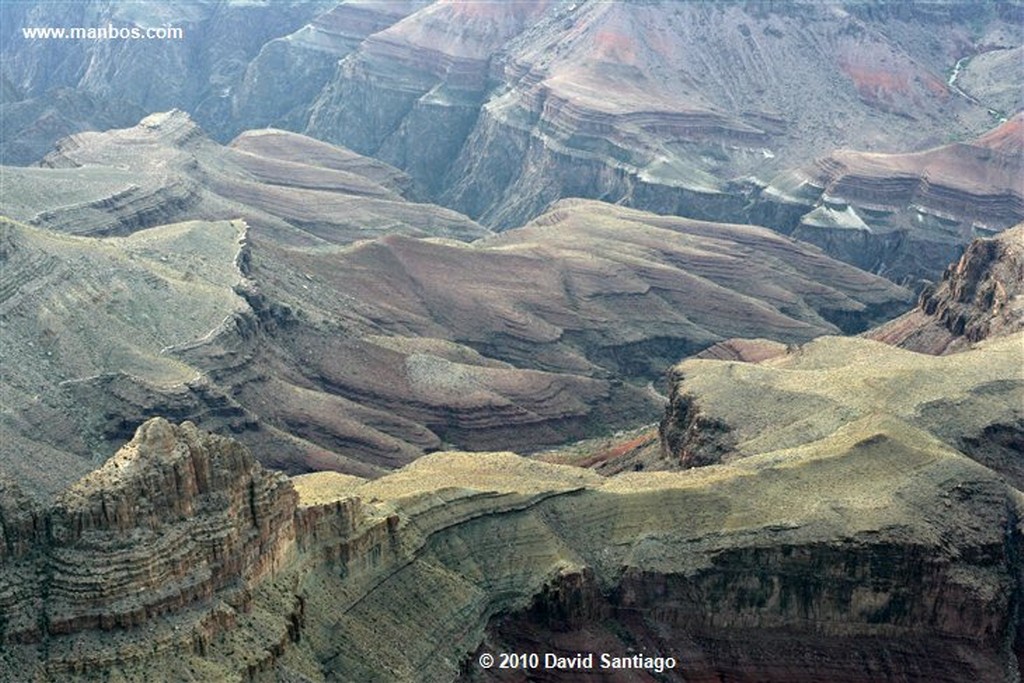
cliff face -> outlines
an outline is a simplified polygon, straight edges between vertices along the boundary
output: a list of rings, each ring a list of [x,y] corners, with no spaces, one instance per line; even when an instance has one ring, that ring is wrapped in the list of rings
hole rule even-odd
[[[566,197],[590,198],[709,220],[764,224],[787,233],[796,230],[834,255],[896,278],[935,277],[971,235],[995,231],[1021,219],[1019,184],[1007,189],[1000,176],[1020,177],[1019,156],[1000,160],[991,147],[953,144],[942,155],[919,153],[951,137],[969,140],[1014,114],[1022,75],[1019,68],[1021,30],[1016,10],[1005,3],[906,9],[860,2],[795,7],[759,4],[534,1],[512,3],[403,0],[399,2],[190,4],[186,7],[148,8],[145,12],[102,0],[83,5],[16,3],[4,9],[4,143],[8,161],[25,162],[66,133],[125,124],[124,112],[174,108],[186,109],[217,139],[271,124],[341,143],[406,170],[430,198],[499,229],[521,225]],[[19,29],[34,26],[148,26],[151,8],[162,24],[184,29],[186,40],[150,41],[27,41]],[[302,200],[305,218],[326,216],[309,208],[323,203],[323,194]],[[265,187],[249,195],[269,195],[268,205],[295,201]],[[813,198],[788,191],[805,179]],[[977,167],[992,166],[992,177],[976,174]],[[893,163],[893,153],[918,152]],[[184,201],[189,187],[171,197]]]
[[[865,333],[867,337],[919,352],[935,354],[956,352],[984,339],[1012,334],[1024,328],[1024,225],[1018,225],[995,238],[975,240],[956,264],[950,265],[939,282],[926,288],[920,296],[918,306],[911,312]]]
[[[952,144],[913,154],[878,154],[840,150],[808,167],[779,174],[760,195],[753,216],[792,233],[794,237],[819,245],[833,256],[873,272],[881,272],[893,279],[928,278],[959,255],[959,250],[973,237],[990,236],[1024,219],[1024,156],[1024,114],[1019,114],[971,142]],[[779,219],[787,214],[800,215],[789,219]]]
[[[309,115],[309,108],[334,73],[338,62],[357,49],[361,42],[428,4],[429,0],[400,0],[388,2],[341,3],[319,15],[296,31],[273,39],[263,45],[256,56],[245,68],[244,76],[228,97],[231,103],[231,123],[234,133],[250,128],[269,126],[301,131]]]
[[[178,428],[159,418],[142,425],[134,439],[100,468],[69,488],[47,510],[28,508],[10,487],[3,489],[4,554],[0,555],[5,617],[0,623],[0,642],[20,645],[0,665],[7,679],[20,670],[58,679],[113,669],[137,659],[202,649],[211,634],[233,626],[239,613],[250,611],[254,586],[279,569],[294,540],[293,513],[297,498],[286,478],[263,469],[239,443],[197,431],[189,422]]]
[[[434,3],[369,37],[345,57],[312,107],[306,132],[388,160],[421,179],[442,202],[499,229],[521,224],[561,197],[594,197],[656,211],[714,220],[748,220],[748,195],[777,172],[843,146],[888,151],[934,145],[951,127],[967,124],[975,135],[992,121],[980,100],[948,85],[943,74],[962,53],[1017,46],[1015,29],[1002,30],[1009,17],[980,9],[972,20],[985,27],[991,42],[979,46],[951,13],[864,11],[856,5],[790,11],[784,7],[688,5],[673,3],[531,3],[509,4]]]
[[[436,453],[376,482],[326,472],[288,480],[262,470],[237,443],[155,419],[142,427],[132,442],[97,471],[70,488],[46,511],[27,507],[8,483],[0,491],[4,620],[0,622],[0,674],[8,678],[28,672],[37,680],[351,680],[380,681],[523,680],[523,672],[492,672],[477,666],[477,655],[522,649],[560,653],[606,652],[623,657],[634,651],[674,658],[679,666],[662,673],[660,680],[864,680],[934,681],[999,680],[1014,672],[1022,498],[996,475],[897,419],[874,417],[854,422],[813,444],[753,456],[726,466],[671,473],[636,473],[607,479],[587,470],[530,461],[511,454]],[[537,670],[540,680],[594,680],[571,672]],[[642,680],[643,672],[591,672],[615,680]]]

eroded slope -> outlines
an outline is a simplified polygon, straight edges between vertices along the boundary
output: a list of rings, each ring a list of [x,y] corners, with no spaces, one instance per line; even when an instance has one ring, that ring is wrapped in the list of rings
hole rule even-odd
[[[64,140],[40,162],[41,168],[4,168],[5,191],[0,208],[6,215],[41,227],[87,235],[127,234],[139,229],[187,219],[245,219],[261,238],[299,245],[342,244],[383,234],[402,234],[473,239],[489,232],[464,216],[436,206],[409,202],[402,194],[414,192],[408,177],[390,166],[282,130],[246,133],[228,147],[212,142],[186,113],[178,110],[150,115],[132,128],[96,133],[82,133]]]
[[[740,458],[770,450],[802,446],[826,437],[846,423],[880,413],[888,414],[935,435],[949,445],[1006,475],[1017,486],[1024,485],[1019,445],[1024,437],[1024,336],[1020,333],[985,341],[978,348],[947,356],[931,356],[895,348],[871,340],[833,337],[821,339],[757,363],[697,359],[687,360],[673,368],[671,403],[662,424],[665,457],[686,466],[698,466]]]
[[[648,383],[660,380],[666,364],[724,338],[757,334],[795,343],[828,333],[859,331],[900,311],[910,299],[907,291],[830,259],[817,250],[761,228],[667,218],[592,201],[566,200],[524,229],[469,243],[425,236],[468,238],[489,233],[461,215],[404,199],[415,191],[408,176],[382,163],[297,134],[266,130],[243,133],[227,148],[214,143],[183,113],[151,115],[135,128],[71,137],[47,158],[48,168],[10,169],[4,208],[37,224],[17,234],[38,235],[41,254],[11,250],[5,286],[32,306],[52,296],[81,298],[73,313],[18,314],[18,375],[39,379],[9,403],[10,456],[22,450],[52,459],[55,450],[93,458],[129,438],[141,420],[154,415],[197,420],[204,428],[235,433],[267,464],[295,472],[333,468],[368,477],[405,464],[422,454],[452,444],[465,448],[531,450],[654,419],[661,399]],[[152,268],[173,271],[177,289],[160,295],[160,277],[142,274],[140,287],[116,325],[92,310],[120,291],[104,274],[116,265],[62,268],[61,284],[37,264],[62,258],[46,244],[104,250],[147,240]],[[245,216],[246,248],[220,251],[215,230],[204,245],[202,222],[178,239],[144,227],[171,216]],[[182,368],[173,381],[158,381],[86,335],[76,342],[70,321],[87,318],[81,329],[107,331],[111,349],[132,348],[161,330],[160,362]],[[235,280],[217,280],[217,296],[235,302],[238,309],[191,337],[192,298],[211,295],[201,269],[234,273]],[[70,351],[53,355],[35,337],[90,346],[83,358],[103,352],[106,366],[86,367]],[[127,239],[61,239],[60,231],[87,235],[132,234]],[[43,477],[81,475],[81,463]],[[168,307],[159,301],[192,286]],[[46,420],[62,427],[36,434]],[[189,263],[198,255],[217,264]],[[66,480],[42,486],[53,492]],[[116,287],[99,293],[100,282]]]
[[[399,472],[371,482],[332,473],[306,475],[290,482],[262,471],[243,448],[227,440],[155,419],[103,468],[69,489],[50,510],[23,504],[16,490],[0,482],[3,539],[0,564],[5,584],[0,673],[30,672],[39,680],[147,679],[206,680],[213,678],[394,681],[491,680],[475,663],[477,653],[542,646],[548,651],[605,651],[623,656],[634,647],[680,661],[662,680],[877,680],[926,681],[999,680],[1015,671],[1021,496],[994,473],[898,418],[872,414],[805,446],[759,454],[725,465],[672,473],[636,473],[607,479],[587,470],[526,460],[510,453],[444,453],[427,456]],[[96,562],[99,555],[132,558],[125,563]],[[192,540],[167,544],[167,536]]]
[[[1024,114],[1019,114],[977,139],[910,154],[884,154],[839,150],[807,167],[781,173],[760,195],[760,207],[754,212],[764,220],[775,221],[798,238],[818,245],[835,257],[899,281],[908,278],[933,278],[945,264],[956,259],[972,237],[991,236],[1024,219]]]
[[[1015,333],[1024,327],[1024,226],[1018,225],[995,238],[978,240],[971,244],[958,262],[949,266],[939,282],[922,291],[917,308],[864,334],[868,337],[919,352],[935,354],[957,352],[980,340]]]

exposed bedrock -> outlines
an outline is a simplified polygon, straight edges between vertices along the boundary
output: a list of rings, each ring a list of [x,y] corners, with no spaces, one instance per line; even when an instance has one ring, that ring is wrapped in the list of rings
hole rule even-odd
[[[179,428],[159,418],[141,426],[133,440],[114,457],[60,495],[48,509],[11,509],[18,495],[4,488],[1,519],[5,542],[0,553],[4,608],[0,631],[6,654],[0,657],[0,671],[9,681],[16,670],[55,681],[112,669],[138,658],[202,648],[205,637],[235,625],[237,613],[248,612],[255,584],[278,569],[294,539],[293,518],[296,496],[286,477],[263,469],[239,443],[200,432],[188,422]]]
[[[957,352],[982,339],[1010,334],[1024,329],[1024,225],[1018,225],[993,238],[976,240],[970,244],[961,258],[947,268],[941,280],[923,289],[916,309],[867,332],[864,336],[912,350],[934,354]]]
[[[328,472],[288,479],[264,471],[238,443],[160,420],[148,421],[125,448],[98,470],[67,490],[49,509],[33,509],[8,483],[0,483],[2,605],[0,675],[29,672],[37,680],[233,680],[382,681],[527,680],[515,673],[495,679],[476,666],[477,654],[522,648],[551,653],[605,652],[619,658],[638,653],[674,657],[678,668],[647,679],[635,671],[590,678],[539,670],[531,680],[859,680],[926,681],[1003,680],[1016,670],[1022,498],[996,475],[897,419],[878,416],[856,422],[813,444],[686,472],[636,473],[607,479],[587,470],[535,462],[507,453],[437,453],[373,482]]]
[[[1024,485],[1018,459],[1006,458],[1000,466],[998,453],[1006,451],[1024,435],[1024,340],[1019,333],[989,340],[963,353],[934,357],[894,348],[870,340],[826,338],[770,355],[761,361],[690,359],[672,369],[670,402],[661,425],[663,456],[688,468],[741,458],[770,449],[796,447],[833,432],[846,421],[860,419],[878,411],[888,412],[965,453],[985,453],[987,445],[994,448],[985,457],[985,464],[1010,476],[1017,486]]]
[[[684,177],[668,183],[643,169],[657,160],[653,154],[629,148],[635,132],[620,132],[621,123],[608,114],[596,113],[581,119],[566,106],[543,106],[544,115],[556,120],[535,123],[535,115],[527,112],[503,112],[502,108],[520,106],[490,103],[484,107],[463,153],[452,168],[442,202],[499,229],[509,229],[540,213],[562,197],[588,197],[642,208],[659,213],[683,215],[704,220],[730,221],[740,217],[748,200],[742,193],[727,193],[725,186],[696,172],[689,183]],[[682,132],[707,124],[698,116],[688,126],[685,114],[667,117],[666,128],[676,124]],[[548,126],[572,138],[573,145],[536,133],[535,126]],[[643,127],[644,123],[627,120],[627,124]]]
[[[781,173],[756,197],[751,217],[823,248],[828,254],[872,272],[878,272],[896,280],[937,279],[944,264],[956,260],[972,238],[991,236],[1024,219],[1024,114],[1018,114],[991,131],[968,143],[956,143],[912,154],[877,154],[841,150],[806,167]]]
[[[5,220],[0,293],[5,339],[1,352],[9,372],[0,427],[8,447],[0,456],[29,490],[54,494],[89,470],[146,419],[159,414],[236,436],[253,449],[262,463],[296,473],[327,468],[370,477],[444,447],[533,450],[652,420],[663,405],[653,386],[672,362],[725,338],[758,335],[793,344],[827,333],[857,332],[905,310],[911,292],[825,256],[821,251],[763,228],[664,216],[590,200],[562,200],[525,227],[469,243],[423,236],[468,238],[489,233],[460,214],[406,201],[410,177],[387,164],[296,134],[270,130],[244,132],[227,148],[214,143],[181,111],[149,116],[135,128],[67,139],[48,160],[51,168],[9,169],[4,180],[19,191],[4,196],[3,210],[45,224],[37,227]],[[95,207],[127,181],[151,198],[176,178],[199,189],[197,202],[184,215],[244,214],[246,221],[199,220],[135,230],[127,213]],[[129,236],[70,236],[48,227],[95,233],[134,230]],[[150,221],[181,212],[166,204]]]
[[[434,3],[373,34],[346,55],[311,107],[307,132],[389,161],[410,172],[444,203],[497,228],[521,225],[561,197],[582,196],[704,219],[761,222],[789,231],[799,216],[773,203],[751,206],[749,201],[777,173],[844,146],[868,150],[920,149],[937,144],[951,128],[972,136],[992,122],[985,104],[948,86],[944,74],[964,51],[980,52],[1013,43],[1019,33],[1007,11],[979,10],[972,20],[992,37],[987,44],[963,30],[962,21],[937,13],[866,12],[858,7],[800,8],[664,3],[536,3]],[[932,191],[939,206],[960,201]]]
[[[341,3],[319,15],[293,33],[264,43],[256,56],[246,67],[244,75],[236,90],[230,94],[232,119],[235,133],[248,128],[271,126],[299,131],[305,126],[311,104],[334,73],[338,62],[354,50],[369,36],[383,30],[427,4],[429,0],[400,0],[381,3]]]
[[[282,243],[305,246],[346,243],[380,234],[434,235],[469,240],[491,232],[452,210],[408,200],[420,196],[410,176],[387,164],[298,134],[271,129],[245,132],[226,147],[213,142],[188,114],[175,110],[148,115],[132,128],[95,133],[83,133],[61,140],[36,168],[5,168],[6,191],[0,202],[0,213],[34,225],[84,235],[124,235],[163,224],[186,220],[243,219],[263,237]]]

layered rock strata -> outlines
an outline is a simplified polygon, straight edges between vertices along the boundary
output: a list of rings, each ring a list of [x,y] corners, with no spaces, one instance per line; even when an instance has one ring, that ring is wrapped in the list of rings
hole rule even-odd
[[[779,174],[760,195],[760,206],[753,215],[805,241],[819,245],[832,256],[873,272],[881,272],[893,279],[934,278],[945,264],[955,260],[972,238],[990,236],[1023,220],[1024,212],[1024,114],[1019,114],[977,139],[910,154],[883,154],[841,150],[805,168]]]
[[[1024,329],[1024,225],[1019,225],[993,238],[974,241],[957,263],[950,265],[939,282],[928,287],[921,293],[917,307],[912,311],[866,333],[867,337],[919,352],[935,354],[951,353],[968,348],[970,344],[992,337],[1009,335]]]
[[[471,240],[490,232],[456,212],[407,200],[417,194],[410,177],[391,166],[297,134],[271,130],[253,131],[242,135],[227,147],[215,143],[185,112],[174,110],[148,116],[131,128],[95,133],[82,133],[63,140],[34,168],[4,168],[6,189],[0,204],[2,214],[40,227],[90,236],[125,235],[142,229],[185,220],[244,219],[265,239],[300,246],[343,244],[383,234],[434,236]]]
[[[288,480],[261,470],[241,447],[229,441],[155,419],[101,469],[72,487],[48,510],[25,508],[7,483],[0,489],[3,537],[0,571],[3,575],[0,674],[66,681],[99,679],[377,681],[496,680],[476,663],[479,654],[525,647],[566,654],[598,647],[616,656],[638,651],[678,661],[660,680],[884,680],[917,681],[1000,680],[1016,671],[1021,496],[993,473],[897,418],[876,415],[849,423],[823,439],[713,467],[674,473],[636,473],[607,479],[587,470],[530,461],[511,454],[436,453],[376,482],[326,472]],[[539,680],[590,680],[587,676],[538,669]]]
[[[1013,3],[916,8],[848,2],[819,6],[541,1],[507,3],[415,0],[286,5],[245,3],[224,8],[211,0],[146,12],[104,0],[85,8],[51,3],[19,3],[4,14],[10,37],[1,49],[6,163],[25,163],[66,133],[125,124],[124,113],[176,108],[189,111],[220,141],[246,129],[274,125],[343,144],[396,165],[414,176],[434,199],[495,227],[522,225],[560,197],[584,196],[703,219],[764,223],[789,231],[816,206],[797,212],[783,201],[753,207],[750,200],[782,169],[800,168],[841,148],[890,153],[927,149],[954,137],[968,139],[1019,110],[1021,29]],[[26,40],[19,28],[103,24],[147,29],[154,20],[184,30],[189,39],[142,43]],[[920,195],[965,214],[973,202],[981,224],[992,225],[1007,210],[997,188],[965,197],[944,187],[921,188]],[[801,225],[824,242],[840,217],[827,205]],[[923,218],[941,232],[946,214],[927,207]],[[895,267],[883,253],[901,246],[872,244],[874,259]],[[902,193],[901,175],[891,183]]]
[[[938,357],[897,349],[875,341],[849,338],[822,338],[757,363],[692,359],[673,367],[670,403],[661,426],[665,457],[686,466],[699,466],[737,459],[774,449],[795,447],[821,439],[849,421],[861,419],[882,411],[936,436],[960,452],[993,456],[1006,449],[990,449],[992,436],[1005,432],[1019,441],[1024,434],[1024,338],[1020,333],[985,341],[981,348]],[[985,462],[1022,484],[1019,458],[1008,457],[1004,463]]]
[[[479,451],[508,446],[524,452],[654,420],[663,405],[655,387],[668,363],[725,338],[758,334],[795,344],[822,334],[859,331],[906,309],[911,293],[766,229],[665,217],[588,200],[565,200],[527,227],[471,243],[397,235],[345,244],[346,232],[315,222],[300,231],[252,208],[257,221],[198,221],[139,230],[126,237],[86,237],[5,221],[0,313],[8,343],[0,351],[8,376],[0,458],[32,492],[53,495],[95,466],[90,460],[122,444],[147,417],[162,415],[235,436],[254,449],[262,463],[296,473],[328,468],[373,477],[448,444]],[[211,164],[221,158],[266,203],[299,191],[405,207],[424,230],[433,224],[400,196],[408,177],[385,165],[305,137],[270,131],[241,134],[229,150],[213,145],[184,117],[172,113],[131,131],[76,139],[59,158],[97,163],[47,171],[87,193],[100,173],[122,174],[112,162],[124,158],[127,141]],[[56,223],[87,215],[73,207],[51,210]],[[367,228],[367,235],[410,227],[402,223]],[[47,194],[18,193],[21,209]],[[116,224],[120,215],[112,208],[94,215]],[[203,188],[197,206],[214,206]],[[277,214],[308,210],[288,203]],[[62,466],[41,469],[43,459]]]
[[[559,198],[573,196],[594,197],[656,211],[714,220],[748,219],[747,195],[778,172],[844,146],[890,151],[934,145],[950,128],[978,134],[992,121],[986,104],[947,84],[944,74],[966,50],[975,52],[1019,46],[1019,33],[1009,12],[978,10],[971,19],[989,39],[968,35],[958,13],[901,12],[887,8],[866,11],[856,4],[799,9],[650,3],[440,3],[423,8],[367,39],[345,56],[311,108],[306,132],[391,161],[424,182],[442,202],[499,229],[521,224]]]
[[[190,422],[178,428],[159,418],[142,425],[134,439],[101,467],[65,491],[46,510],[31,506],[7,485],[2,489],[0,563],[4,620],[0,620],[0,639],[5,645],[0,670],[6,680],[67,680],[115,669],[124,662],[203,650],[208,639],[236,625],[239,614],[251,611],[254,590],[261,581],[279,571],[293,543],[296,494],[284,476],[263,469],[239,443],[198,431]]]

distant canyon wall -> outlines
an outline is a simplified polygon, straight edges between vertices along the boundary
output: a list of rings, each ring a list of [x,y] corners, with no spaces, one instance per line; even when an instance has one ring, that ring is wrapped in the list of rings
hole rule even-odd
[[[954,139],[967,142],[1013,116],[1020,104],[996,85],[1023,78],[1012,66],[1023,38],[1011,4],[904,9],[895,4],[806,7],[597,2],[453,3],[409,0],[395,3],[276,6],[234,5],[222,11],[203,3],[164,10],[163,22],[186,27],[187,40],[150,46],[33,43],[16,33],[23,24],[137,23],[151,20],[116,4],[95,1],[82,10],[29,4],[5,8],[9,37],[4,59],[5,127],[9,162],[25,163],[44,154],[56,138],[79,129],[126,125],[104,102],[119,101],[142,112],[176,106],[190,111],[215,137],[225,140],[246,129],[270,125],[303,132],[382,159],[410,173],[425,196],[499,229],[522,225],[560,198],[578,196],[707,220],[761,224],[819,245],[833,255],[898,281],[933,280],[971,237],[995,233],[1023,219],[1020,154],[983,163],[1012,179],[1008,183],[966,170],[978,157],[971,144],[953,146],[930,169],[882,168],[861,172],[836,150],[894,154],[935,148]],[[792,174],[808,179],[802,191],[791,194]],[[967,182],[934,182],[937,175],[966,176]]]

